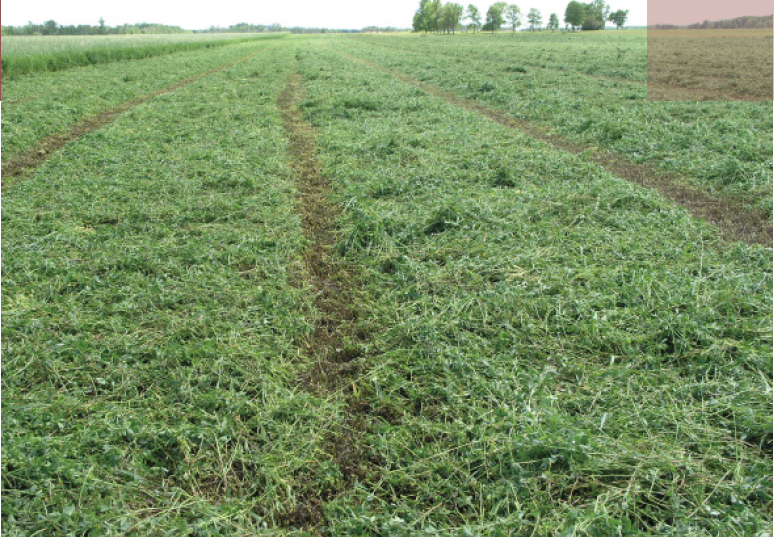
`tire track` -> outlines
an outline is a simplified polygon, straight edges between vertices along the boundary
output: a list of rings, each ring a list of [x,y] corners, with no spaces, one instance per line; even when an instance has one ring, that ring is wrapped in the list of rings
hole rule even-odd
[[[298,106],[305,93],[300,75],[294,72],[278,99],[278,103],[289,140],[289,150],[299,195],[296,209],[301,218],[302,232],[309,243],[303,256],[304,272],[296,276],[312,287],[315,295],[314,304],[318,312],[313,333],[303,342],[307,356],[313,363],[309,370],[299,378],[299,383],[310,392],[324,396],[344,391],[348,407],[341,429],[328,435],[325,440],[325,451],[338,466],[343,478],[343,485],[324,491],[317,490],[314,482],[302,484],[298,496],[300,505],[294,510],[280,515],[280,526],[317,527],[324,523],[323,503],[351,489],[357,481],[363,481],[374,475],[379,462],[368,455],[369,447],[364,438],[369,427],[368,406],[358,400],[353,378],[365,372],[364,356],[359,347],[367,337],[354,328],[359,314],[355,308],[355,284],[359,279],[356,268],[348,265],[331,253],[337,239],[333,228],[341,211],[330,200],[331,184],[320,172],[316,157],[315,133],[312,125],[305,121]]]
[[[683,178],[664,173],[649,165],[632,163],[623,155],[607,151],[601,151],[591,145],[571,141],[551,133],[545,128],[523,120],[510,117],[504,112],[461,97],[433,85],[422,82],[400,72],[395,71],[342,51],[333,49],[323,42],[325,47],[345,57],[396,78],[450,103],[475,112],[499,124],[516,129],[531,137],[545,142],[555,149],[583,155],[615,176],[654,190],[677,203],[696,217],[708,221],[716,226],[725,240],[738,241],[772,247],[772,222],[766,211],[748,206],[744,202],[727,197],[715,196],[697,187],[687,184]]]
[[[154,98],[176,90],[211,75],[252,59],[265,50],[265,48],[236,61],[210,69],[192,77],[177,81],[162,88],[134,98],[97,114],[81,119],[68,131],[51,135],[39,141],[31,148],[19,153],[2,163],[0,171],[3,178],[2,186],[5,188],[32,174],[51,157],[51,155],[73,141],[116,120],[118,116]]]

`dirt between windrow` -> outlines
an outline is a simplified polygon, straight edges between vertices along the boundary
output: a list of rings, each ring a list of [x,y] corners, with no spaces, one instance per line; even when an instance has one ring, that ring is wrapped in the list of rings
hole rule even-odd
[[[359,279],[355,269],[333,253],[336,240],[334,227],[340,211],[330,200],[331,184],[319,171],[316,155],[315,131],[304,119],[298,105],[305,93],[300,75],[294,74],[279,97],[278,103],[289,140],[289,151],[299,194],[296,210],[301,217],[302,232],[309,243],[303,255],[304,266],[294,277],[301,280],[297,285],[311,288],[315,294],[314,305],[318,316],[313,333],[304,342],[306,355],[313,361],[310,369],[299,378],[300,386],[323,397],[341,391],[347,394],[348,409],[340,430],[330,433],[325,439],[325,450],[340,469],[345,488],[322,492],[315,489],[314,483],[302,484],[297,492],[297,508],[278,517],[279,525],[287,527],[318,527],[324,523],[323,503],[373,474],[379,462],[369,456],[365,436],[368,429],[369,408],[350,391],[356,376],[364,372],[365,362],[359,347],[366,337],[355,329],[357,312],[354,306],[355,283]]]
[[[402,73],[394,71],[350,54],[337,50],[336,52],[352,60],[393,76],[447,102],[476,112],[502,125],[517,129],[534,138],[545,142],[556,149],[584,155],[616,176],[646,187],[651,188],[685,208],[693,215],[717,226],[725,240],[740,241],[772,247],[772,221],[765,211],[750,206],[739,200],[724,196],[717,196],[697,187],[687,184],[684,179],[661,172],[649,165],[633,163],[620,154],[599,150],[587,144],[578,143],[550,133],[547,129],[529,122],[508,116],[503,112],[460,97],[437,87],[414,79]]]
[[[2,186],[7,187],[30,175],[40,166],[46,162],[51,155],[71,142],[114,121],[120,115],[156,97],[173,91],[197,81],[203,78],[254,58],[264,49],[236,61],[210,69],[192,77],[175,82],[162,88],[130,100],[91,116],[82,119],[66,132],[54,134],[38,141],[32,148],[19,153],[2,163],[1,171],[2,175]]]

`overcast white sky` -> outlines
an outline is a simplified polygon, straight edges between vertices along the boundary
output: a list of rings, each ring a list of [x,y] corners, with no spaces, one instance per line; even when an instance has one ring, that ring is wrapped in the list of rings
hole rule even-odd
[[[410,28],[413,15],[419,4],[419,0],[224,0],[203,2],[194,0],[134,0],[118,2],[107,2],[103,0],[7,0],[0,6],[2,25],[24,25],[29,21],[40,23],[52,19],[61,25],[96,24],[101,16],[108,25],[113,26],[128,23],[149,22],[180,26],[187,29],[205,29],[212,25],[225,27],[241,22],[260,24],[279,23],[284,26],[323,27],[341,29],[358,29],[372,25]],[[541,11],[545,22],[551,12],[556,12],[561,20],[569,0],[515,0],[524,14],[534,7]],[[645,25],[647,21],[646,0],[607,0],[613,10],[630,9],[628,25]],[[484,13],[495,0],[472,1]],[[471,0],[455,0],[467,7]]]

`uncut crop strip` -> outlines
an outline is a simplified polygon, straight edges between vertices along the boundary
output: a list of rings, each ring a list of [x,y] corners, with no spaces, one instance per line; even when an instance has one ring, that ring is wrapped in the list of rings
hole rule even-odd
[[[303,234],[310,243],[304,253],[304,273],[299,276],[310,283],[315,295],[315,304],[319,315],[314,326],[314,330],[305,343],[306,351],[313,362],[312,366],[301,378],[301,383],[310,390],[323,396],[341,390],[352,394],[353,376],[363,374],[363,355],[354,343],[363,343],[364,336],[353,330],[358,314],[353,306],[354,296],[353,283],[358,279],[353,267],[346,265],[331,253],[337,239],[332,228],[341,211],[330,201],[331,183],[320,174],[316,156],[314,128],[303,117],[298,105],[304,95],[303,81],[296,72],[291,77],[277,101],[289,139],[289,149],[300,195],[297,210],[301,216]],[[352,487],[357,480],[362,481],[373,471],[367,458],[363,438],[368,426],[366,409],[357,406],[350,396],[343,424],[343,429],[329,436],[326,449],[339,468],[346,487]],[[281,525],[313,527],[323,523],[323,504],[334,494],[341,494],[345,490],[323,491],[310,487],[305,489],[298,508],[282,516]]]
[[[157,39],[144,43],[137,37],[119,42],[114,39],[93,36],[90,43],[90,36],[77,38],[70,36],[53,36],[48,38],[50,43],[57,39],[64,39],[69,46],[61,50],[46,51],[45,45],[39,48],[45,52],[25,53],[23,45],[20,51],[9,49],[2,59],[2,75],[7,78],[21,76],[38,72],[53,72],[77,67],[129,60],[142,59],[185,51],[191,51],[204,48],[211,48],[252,41],[279,37],[262,35],[248,37],[231,35],[203,38],[198,36],[193,39],[180,39],[180,35],[173,35],[165,40]],[[102,47],[90,47],[91,43],[101,43],[107,45]],[[11,36],[9,40],[30,39],[25,37],[17,38]],[[84,46],[80,47],[76,44],[76,38]],[[13,49],[16,42],[7,48]],[[38,45],[39,39],[33,38]]]
[[[8,177],[14,178],[10,184],[16,182],[22,177],[31,175],[35,170],[49,159],[52,154],[60,149],[70,142],[79,138],[114,121],[122,114],[154,98],[171,92],[195,82],[213,74],[253,59],[265,49],[263,49],[235,61],[210,69],[192,77],[177,81],[151,93],[145,94],[108,109],[96,115],[85,118],[76,123],[68,132],[52,135],[37,142],[35,146],[14,156],[2,164],[3,187],[9,186]]]
[[[716,225],[728,240],[739,240],[752,244],[772,247],[772,227],[768,215],[762,210],[744,206],[727,197],[714,196],[703,190],[689,185],[675,177],[662,173],[647,165],[629,162],[623,155],[595,150],[592,146],[568,140],[560,136],[548,133],[546,129],[529,122],[511,117],[500,111],[451,93],[436,86],[419,81],[403,73],[392,70],[346,52],[337,50],[342,55],[352,60],[389,74],[430,94],[456,105],[476,112],[502,125],[520,130],[532,137],[545,142],[556,149],[583,155],[615,175],[635,183],[655,190],[686,208],[693,214]]]

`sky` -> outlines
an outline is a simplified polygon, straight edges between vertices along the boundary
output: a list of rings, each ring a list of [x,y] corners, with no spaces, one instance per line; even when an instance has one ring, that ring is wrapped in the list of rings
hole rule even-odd
[[[227,27],[235,23],[268,24],[278,23],[284,26],[322,27],[334,29],[358,29],[368,26],[410,28],[413,15],[419,4],[419,0],[255,0],[248,2],[241,0],[222,0],[205,2],[194,0],[135,0],[128,2],[106,2],[102,0],[8,0],[0,6],[0,19],[3,25],[23,26],[29,21],[40,24],[53,18],[59,25],[97,24],[101,16],[109,26],[145,22],[180,26],[186,29],[204,29],[214,26]],[[613,10],[626,9],[630,11],[627,25],[645,25],[647,21],[647,0],[607,0]],[[557,13],[562,21],[568,0],[514,0],[524,14],[534,7],[540,10],[546,22],[550,13]],[[472,1],[484,13],[494,1]],[[466,7],[471,0],[455,0]]]

